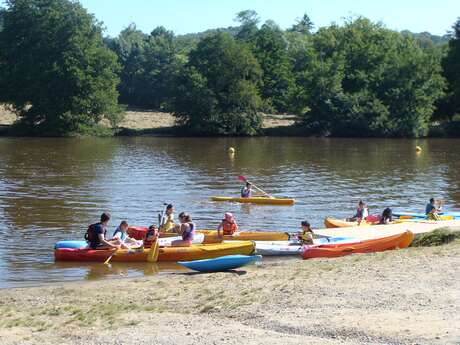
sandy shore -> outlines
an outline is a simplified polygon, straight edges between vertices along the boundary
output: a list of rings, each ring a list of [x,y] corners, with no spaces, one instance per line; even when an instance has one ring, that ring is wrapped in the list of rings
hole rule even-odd
[[[150,277],[65,284],[47,287],[2,290],[0,297],[0,344],[459,344],[460,337],[460,242],[440,247],[410,249],[373,254],[357,255],[336,259],[303,261],[297,258],[265,260],[259,265],[231,273],[203,274],[184,273],[166,274]]]
[[[129,109],[125,114],[124,120],[120,123],[120,127],[124,128],[138,130],[163,128],[175,126],[175,118],[169,113],[160,112],[151,110],[152,111],[137,109]],[[288,126],[294,124],[294,120],[292,116],[271,115],[265,117],[263,127],[268,128]],[[7,110],[4,106],[0,105],[0,125],[11,125],[16,119],[16,115]],[[106,120],[104,123],[109,124]]]

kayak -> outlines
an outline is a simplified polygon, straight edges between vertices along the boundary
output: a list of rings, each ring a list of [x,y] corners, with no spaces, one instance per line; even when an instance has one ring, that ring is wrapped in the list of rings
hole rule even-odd
[[[329,244],[312,247],[307,246],[306,245],[302,254],[303,259],[327,257],[339,257],[357,253],[369,253],[395,249],[398,248],[407,248],[412,242],[414,238],[414,234],[407,230],[406,232],[399,234],[382,238],[362,241],[358,243],[338,244]]]
[[[268,242],[256,242],[256,253],[265,256],[280,256],[297,255],[301,254],[302,250],[302,246],[299,242],[289,241],[276,241]],[[311,246],[317,246],[322,244],[335,243],[355,243],[359,241],[355,238],[351,237],[333,237],[329,238],[324,238],[314,239],[314,244]]]
[[[187,247],[160,247],[158,261],[190,261],[204,259],[214,258],[226,255],[234,255],[238,254],[245,255],[250,255],[254,253],[255,249],[255,243],[248,241],[236,241],[234,242],[227,242],[215,244],[198,244]],[[86,261],[103,262],[113,254],[113,250],[96,250],[85,248],[60,248],[55,250],[55,261]],[[117,262],[146,262],[150,248],[141,248],[139,249],[123,249],[117,250],[111,261]]]
[[[55,245],[54,249],[67,248],[85,248],[89,245],[86,241],[82,240],[61,240],[63,241],[58,241]],[[171,243],[176,240],[182,240],[182,237],[178,236],[174,237],[158,238],[160,248],[161,247],[164,246],[171,246]],[[192,242],[194,244],[199,244],[203,243],[205,237],[204,234],[197,234]]]
[[[422,213],[401,212],[400,212],[395,212],[397,213],[393,213],[393,216],[401,218],[402,217],[407,217],[418,218],[427,219],[427,218],[426,214]],[[446,217],[446,220],[450,220],[452,218],[460,218],[460,212],[438,212],[438,214],[442,217]]]
[[[350,222],[345,220],[330,218],[326,218],[324,221],[326,228],[335,228],[352,227],[356,227],[358,226],[363,227],[368,226],[381,225],[377,222],[372,222],[364,221],[359,224],[355,221],[356,222]],[[448,216],[442,215],[439,220],[435,220],[429,219],[426,216],[422,218],[397,218],[393,220],[394,221],[388,224],[406,223],[408,222],[411,223],[415,223],[419,222],[424,223],[435,223],[439,221],[453,220],[454,219],[452,216]],[[409,216],[401,216],[404,217],[411,217]]]
[[[179,264],[193,270],[201,272],[219,272],[239,268],[250,263],[257,261],[261,259],[261,255],[253,255],[249,256],[245,255],[230,255],[217,258],[191,261],[179,261],[178,264]]]
[[[295,199],[285,198],[253,197],[246,198],[238,197],[211,197],[211,201],[226,202],[249,203],[259,204],[272,205],[293,205],[295,202]]]
[[[351,227],[358,226],[358,221],[351,222],[344,220],[331,218],[327,217],[324,221],[326,228],[332,228],[347,227]],[[362,221],[359,225],[360,226],[365,226],[374,225],[378,223],[371,223],[364,221]]]
[[[201,234],[204,235],[203,243],[212,243],[221,242],[222,240],[229,241],[285,241],[289,240],[289,234],[284,232],[264,232],[260,231],[246,232],[247,231],[238,232],[232,235],[227,235],[223,236],[223,240],[218,238],[216,230],[197,230],[196,235],[197,236]],[[135,239],[140,240],[144,239],[149,228],[143,227],[130,227],[127,232],[129,236]],[[177,233],[160,233],[160,239],[166,237],[177,236]]]

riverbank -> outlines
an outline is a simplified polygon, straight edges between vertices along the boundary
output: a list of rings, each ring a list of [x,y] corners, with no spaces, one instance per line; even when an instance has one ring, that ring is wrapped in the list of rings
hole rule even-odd
[[[54,286],[3,290],[0,299],[0,344],[268,344],[454,344],[460,341],[459,314],[460,282],[457,278],[460,274],[460,242],[440,247],[417,248],[373,254],[351,256],[330,260],[264,259],[262,264],[231,273],[204,274],[180,273],[141,278],[64,284]]]

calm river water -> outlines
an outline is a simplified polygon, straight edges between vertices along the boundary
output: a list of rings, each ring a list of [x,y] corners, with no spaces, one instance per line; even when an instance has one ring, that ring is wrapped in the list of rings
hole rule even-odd
[[[380,213],[387,205],[399,210],[423,211],[426,200],[433,196],[445,199],[448,209],[460,209],[460,140],[453,139],[407,140],[274,138],[161,138],[142,137],[103,139],[54,139],[0,138],[0,287],[22,286],[61,281],[150,274],[176,268],[175,264],[159,265],[90,265],[54,263],[53,244],[60,239],[81,239],[89,223],[97,221],[101,212],[107,210],[112,214],[111,231],[123,218],[133,225],[148,225],[155,222],[164,202],[174,202],[178,211],[190,212],[200,228],[215,228],[225,211],[235,213],[241,229],[295,231],[300,221],[307,218],[315,227],[321,227],[325,216],[345,217],[352,214],[360,197],[368,202],[371,212]],[[237,177],[242,173],[273,195],[294,197],[298,202],[292,207],[246,205],[210,202],[209,197],[215,195],[238,195],[240,186]],[[228,147],[235,147],[236,153],[232,158],[227,152]],[[416,144],[423,148],[421,155],[415,152]]]

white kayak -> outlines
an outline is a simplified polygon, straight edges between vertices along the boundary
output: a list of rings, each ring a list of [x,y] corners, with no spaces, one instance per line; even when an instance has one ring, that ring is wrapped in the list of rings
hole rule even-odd
[[[302,245],[297,241],[255,241],[257,254],[264,256],[279,256],[296,255],[300,255],[302,251]],[[353,243],[357,242],[357,239],[350,237],[333,237],[329,238],[322,238],[314,239],[314,243],[313,246],[324,245],[322,244],[345,243]]]
[[[158,239],[159,245],[159,246],[164,247],[171,246],[171,243],[176,240],[182,240],[182,238],[181,236],[178,236],[174,237],[161,237]],[[194,239],[193,239],[192,243],[195,244],[202,244],[206,235],[199,233],[195,233]]]

